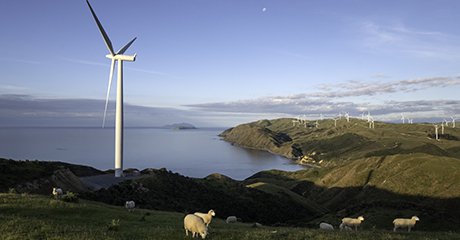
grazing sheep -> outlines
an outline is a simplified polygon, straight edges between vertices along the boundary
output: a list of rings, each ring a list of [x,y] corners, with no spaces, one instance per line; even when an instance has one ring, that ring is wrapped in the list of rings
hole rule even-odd
[[[188,231],[192,232],[192,237],[194,238],[197,233],[203,238],[201,239],[205,239],[206,236],[208,232],[207,233],[207,228],[202,218],[197,216],[193,214],[189,214],[185,216],[184,221],[184,227],[186,235],[187,237],[188,235]]]
[[[216,215],[215,214],[214,210],[209,210],[208,213],[195,212],[194,215],[201,217],[206,225],[208,227],[212,220],[212,217]]]
[[[408,233],[409,231],[410,233],[412,226],[413,228],[416,223],[416,222],[420,220],[417,216],[413,216],[411,219],[399,218],[393,220],[394,227],[393,231],[396,232],[397,229],[400,228],[406,228],[408,229]]]
[[[339,225],[340,231],[344,230],[348,231],[352,231],[352,227],[351,229],[350,227],[345,225],[342,223]]]
[[[135,206],[135,202],[133,201],[126,201],[125,206],[126,209],[130,212],[134,211]]]
[[[63,194],[63,190],[60,188],[55,188],[54,186],[52,193],[53,195],[56,199],[60,199],[61,198]]]
[[[230,216],[228,217],[227,217],[226,221],[227,225],[229,223],[233,223],[237,222],[237,217],[235,216]]]
[[[333,231],[334,229],[333,225],[332,225],[328,223],[322,222],[319,224],[319,228],[322,230]]]
[[[342,228],[346,227],[347,226],[352,228],[353,226],[356,232],[357,231],[357,227],[361,224],[362,221],[364,221],[364,217],[362,216],[357,217],[359,218],[343,218],[342,221]]]

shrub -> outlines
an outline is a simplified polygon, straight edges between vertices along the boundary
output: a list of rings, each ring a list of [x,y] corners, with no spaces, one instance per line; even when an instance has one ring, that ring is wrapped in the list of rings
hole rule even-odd
[[[78,202],[78,195],[75,193],[68,191],[70,192],[68,192],[64,195],[63,195],[61,199],[63,200],[61,201],[70,202]]]
[[[107,228],[108,228],[108,231],[118,231],[120,226],[120,219],[112,219],[111,223],[109,224]]]

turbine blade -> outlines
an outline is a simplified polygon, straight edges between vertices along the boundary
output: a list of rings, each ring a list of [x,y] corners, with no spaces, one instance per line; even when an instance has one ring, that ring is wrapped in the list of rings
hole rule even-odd
[[[88,0],[86,0],[86,1],[95,20],[101,33],[105,43],[109,51],[112,55],[115,55],[112,44],[108,36],[99,20],[96,15]]]
[[[115,60],[116,59],[112,59],[110,70],[109,79],[108,87],[107,92],[105,106],[103,119],[102,128],[106,127],[105,126],[106,113],[107,111],[108,103],[110,92],[112,80],[114,70]]]
[[[119,54],[124,54],[124,53],[131,45],[137,38],[136,36],[134,39],[133,39],[122,48],[117,52],[117,56]]]

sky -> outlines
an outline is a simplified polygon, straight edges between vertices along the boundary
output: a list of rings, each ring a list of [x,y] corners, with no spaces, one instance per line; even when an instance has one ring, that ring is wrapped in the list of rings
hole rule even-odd
[[[124,83],[125,117],[127,126],[159,126],[176,122],[189,122],[198,126],[230,126],[259,119],[304,116],[312,120],[322,115],[331,118],[346,112],[355,117],[369,111],[377,121],[400,121],[401,114],[416,121],[438,121],[460,116],[460,13],[460,2],[455,0],[425,1],[411,0],[368,1],[364,0],[322,1],[292,0],[159,0],[153,1],[91,0],[92,5],[116,50],[120,48],[133,38],[138,37],[125,54],[137,54],[136,62],[124,62]],[[105,57],[108,51],[84,0],[61,1],[55,0],[19,0],[0,2],[0,44],[2,48],[0,63],[0,126],[101,126],[108,81],[110,60]],[[115,84],[113,84],[108,113],[107,125],[113,125],[114,117]]]

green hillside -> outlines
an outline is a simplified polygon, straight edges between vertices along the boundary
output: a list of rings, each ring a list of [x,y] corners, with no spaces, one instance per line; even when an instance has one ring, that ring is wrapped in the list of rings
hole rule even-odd
[[[321,120],[317,129],[313,121],[303,125],[293,125],[292,119],[278,119],[274,120],[264,120],[238,126],[224,131],[221,135],[224,139],[243,146],[277,153],[297,160],[303,158],[310,168],[295,172],[286,172],[274,170],[257,173],[244,181],[248,187],[255,188],[268,193],[289,196],[294,200],[327,213],[307,223],[314,225],[323,220],[338,224],[342,217],[349,216],[366,215],[368,225],[391,230],[391,220],[397,217],[409,217],[415,214],[426,221],[419,222],[422,228],[434,230],[447,230],[460,224],[460,211],[457,207],[460,203],[460,159],[459,155],[460,141],[460,129],[446,128],[439,142],[432,138],[434,129],[431,124],[393,124],[377,122],[374,129],[369,129],[366,121],[352,118],[349,123],[344,119],[338,121],[336,128],[333,120]]]
[[[58,239],[62,240],[81,239],[152,239],[165,240],[192,239],[189,235],[186,239],[183,228],[183,220],[184,214],[175,212],[169,212],[138,209],[131,213],[127,212],[124,208],[95,202],[81,200],[77,203],[69,203],[55,200],[45,196],[22,194],[0,194],[0,225],[1,239],[11,240],[16,239]],[[206,239],[225,240],[229,239],[254,240],[284,239],[288,240],[301,239],[371,239],[375,240],[382,239],[411,239],[415,240],[422,239],[460,239],[460,234],[450,232],[438,233],[417,231],[410,233],[393,233],[388,231],[370,230],[356,232],[324,232],[314,229],[275,227],[267,227],[253,228],[251,224],[226,224],[223,220],[215,218],[211,224],[210,233]]]
[[[337,127],[331,119],[318,121],[319,127],[315,128],[315,121],[306,122],[306,126],[292,123],[294,119],[285,118],[273,120],[263,120],[238,126],[225,131],[220,135],[226,140],[246,147],[270,151],[291,158],[295,159],[304,155],[310,156],[317,161],[345,160],[373,156],[383,156],[406,153],[426,153],[432,155],[460,158],[460,128],[445,127],[445,135],[440,135],[440,141],[433,140],[434,128],[432,124],[396,124],[376,122],[374,130],[369,128],[367,121],[353,118],[348,122],[343,118],[337,121]]]

